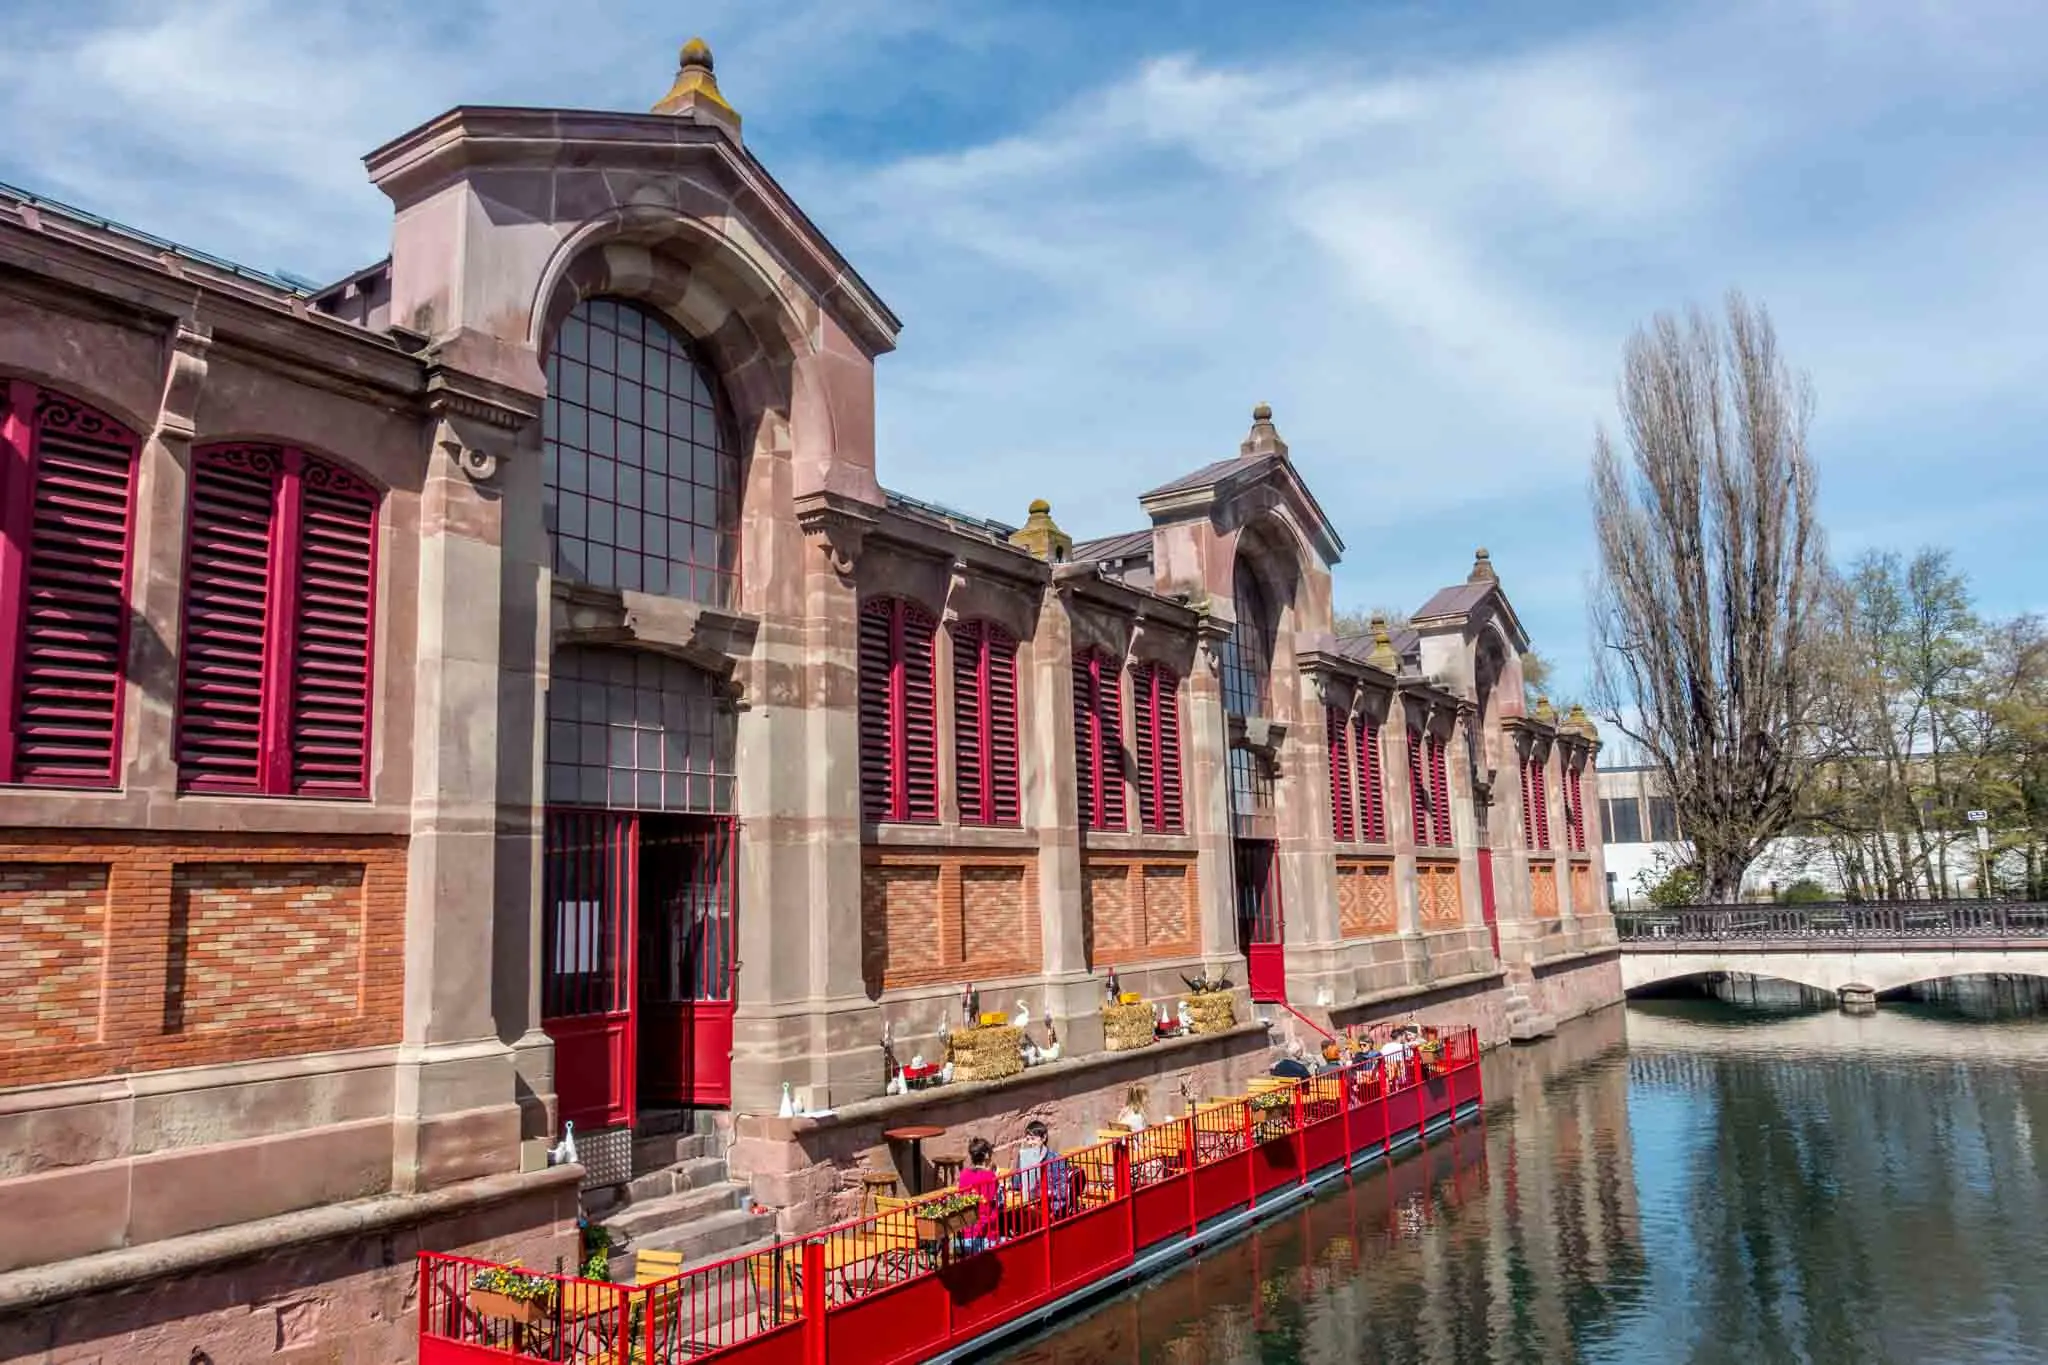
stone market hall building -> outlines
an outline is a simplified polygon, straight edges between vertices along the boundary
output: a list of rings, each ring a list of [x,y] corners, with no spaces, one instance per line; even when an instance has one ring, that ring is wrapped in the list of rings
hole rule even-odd
[[[1523,706],[1523,631],[1485,553],[1397,629],[1334,635],[1330,576],[1344,546],[1264,406],[1200,468],[1140,497],[1128,534],[1074,544],[1039,502],[1015,526],[966,516],[884,489],[874,441],[875,370],[900,322],[754,157],[698,43],[651,114],[461,106],[370,153],[368,174],[394,205],[391,257],[321,291],[238,267],[14,190],[0,197],[0,1122],[0,1359],[403,1359],[411,1352],[415,1249],[430,1246],[551,1267],[574,1255],[577,1211],[639,1197],[689,1133],[790,1230],[846,1207],[850,1170],[908,1113],[1009,1139],[1028,1112],[1086,1138],[1133,1080],[1212,1087],[1265,1068],[1276,1037],[1399,1016],[1476,1023],[1491,1043],[1620,998],[1599,842],[1593,727]],[[885,1099],[886,1057],[934,1056],[967,984],[1058,1029],[1063,1058],[1011,1080]],[[1103,976],[1112,966],[1126,987],[1169,1002],[1203,972],[1237,983],[1237,1029],[1124,1054],[1103,1051]],[[565,1120],[574,1121],[582,1167],[547,1164]],[[825,1117],[775,1119],[784,1090]]]

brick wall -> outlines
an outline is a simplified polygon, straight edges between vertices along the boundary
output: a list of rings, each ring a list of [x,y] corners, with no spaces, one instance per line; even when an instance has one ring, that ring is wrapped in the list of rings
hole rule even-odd
[[[1602,899],[1596,890],[1592,867],[1589,862],[1574,860],[1569,869],[1572,912],[1581,916],[1597,914],[1606,910]]]
[[[1390,934],[1398,931],[1398,907],[1395,892],[1392,860],[1388,859],[1338,857],[1336,865],[1340,934],[1347,939]]]
[[[922,985],[1036,973],[1042,957],[1034,853],[883,850],[865,849],[862,892],[863,975],[870,992]]]
[[[1541,919],[1557,918],[1559,911],[1558,888],[1555,864],[1552,860],[1531,859],[1529,864],[1532,915],[1536,918]]]
[[[271,1057],[397,1041],[402,998],[406,854],[403,839],[309,835],[191,834],[16,829],[0,840],[0,1088],[86,1078],[97,1075]]]
[[[1150,853],[1142,855],[1088,854],[1083,866],[1083,928],[1090,965],[1127,964],[1194,956],[1198,951],[1198,903],[1194,855]]]
[[[1420,922],[1425,930],[1455,927],[1462,924],[1464,919],[1458,864],[1454,861],[1417,860],[1417,879]]]

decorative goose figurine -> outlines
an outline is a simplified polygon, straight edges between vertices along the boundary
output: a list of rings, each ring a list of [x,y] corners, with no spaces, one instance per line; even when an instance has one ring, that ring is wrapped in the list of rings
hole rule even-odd
[[[579,1157],[573,1135],[573,1121],[564,1121],[562,1139],[548,1151],[548,1162],[550,1166],[558,1165],[579,1164]]]
[[[1017,1010],[1010,1020],[1011,1026],[1019,1028],[1027,1028],[1031,1021],[1030,1011],[1026,1002],[1020,999],[1017,1003]]]
[[[785,1119],[796,1117],[797,1112],[791,1084],[785,1080],[782,1085],[782,1093],[778,1116]]]

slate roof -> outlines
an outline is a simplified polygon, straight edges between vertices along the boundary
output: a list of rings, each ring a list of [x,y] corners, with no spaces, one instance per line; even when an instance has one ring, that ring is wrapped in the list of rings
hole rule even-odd
[[[1255,456],[1239,456],[1215,462],[1139,495],[1141,499],[1210,485],[1229,474],[1242,470],[1250,470],[1280,459],[1277,455],[1264,454]]]
[[[1412,619],[1426,619],[1467,613],[1497,589],[1497,583],[1489,581],[1463,583],[1438,590],[1424,605],[1413,613]]]
[[[1143,529],[1075,543],[1071,551],[1071,559],[1076,562],[1099,561],[1107,562],[1125,560],[1142,555],[1149,557],[1153,548],[1153,530]]]
[[[87,228],[155,252],[164,253],[238,278],[287,295],[306,298],[318,291],[316,284],[277,272],[256,269],[195,248],[189,247],[48,197],[0,181],[0,195],[43,213],[55,215]]]

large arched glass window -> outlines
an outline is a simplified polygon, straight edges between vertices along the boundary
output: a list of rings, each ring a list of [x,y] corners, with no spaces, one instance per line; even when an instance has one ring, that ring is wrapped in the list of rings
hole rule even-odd
[[[1237,716],[1264,715],[1270,700],[1270,679],[1274,633],[1274,615],[1265,589],[1244,559],[1238,559],[1234,574],[1232,599],[1237,619],[1222,655],[1222,680],[1226,713]]]
[[[583,301],[562,321],[546,364],[549,394],[544,417],[544,503],[556,574],[576,582],[677,597],[727,607],[735,599],[741,463],[714,375],[691,344],[655,314],[631,302],[600,298]]]

